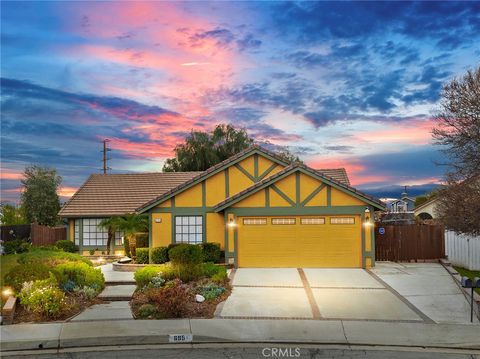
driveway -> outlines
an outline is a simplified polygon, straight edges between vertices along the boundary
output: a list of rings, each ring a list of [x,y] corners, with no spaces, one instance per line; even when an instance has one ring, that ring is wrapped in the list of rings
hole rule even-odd
[[[268,268],[241,268],[232,273],[233,290],[231,295],[226,301],[220,311],[219,316],[225,318],[329,319],[376,320],[385,320],[414,322],[429,321],[424,315],[397,293],[367,271],[360,269]]]
[[[438,323],[447,323],[470,324],[470,306],[458,285],[454,281],[450,275],[441,264],[435,263],[407,263],[379,262],[373,270],[371,271],[434,321]],[[478,321],[475,317],[473,322],[478,323]]]

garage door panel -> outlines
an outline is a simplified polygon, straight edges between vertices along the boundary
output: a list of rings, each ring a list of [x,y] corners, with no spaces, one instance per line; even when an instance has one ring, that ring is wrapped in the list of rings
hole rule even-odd
[[[271,217],[267,217],[267,225],[243,225],[243,221],[239,220],[238,233],[238,263],[240,267],[361,267],[362,263],[361,256],[361,228],[358,216],[354,224],[329,224],[329,218],[325,219],[325,224],[315,225],[301,224],[301,217],[296,217],[296,225],[272,225]]]

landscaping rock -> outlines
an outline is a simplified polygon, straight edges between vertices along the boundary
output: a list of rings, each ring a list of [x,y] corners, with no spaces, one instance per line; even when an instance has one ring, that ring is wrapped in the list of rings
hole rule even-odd
[[[201,296],[203,295],[197,294],[195,297],[196,301],[199,303],[201,303],[205,301],[205,297]]]

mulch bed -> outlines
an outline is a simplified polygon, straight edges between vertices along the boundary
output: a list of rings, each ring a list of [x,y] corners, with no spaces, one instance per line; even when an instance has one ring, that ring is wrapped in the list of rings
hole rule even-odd
[[[187,309],[182,318],[194,318],[209,319],[214,317],[215,311],[218,305],[229,297],[232,289],[229,283],[220,284],[227,289],[218,297],[212,300],[206,300],[201,303],[196,302],[195,297],[196,292],[195,288],[204,284],[206,284],[205,280],[201,280],[197,282],[192,282],[187,284],[191,292],[191,300],[187,304]],[[142,305],[147,303],[154,304],[149,302],[147,297],[141,290],[137,290],[134,294],[130,303],[133,315],[135,319],[169,319],[167,318],[162,318],[154,316],[143,318],[138,315],[138,310]]]
[[[70,295],[67,294],[66,297],[67,302],[68,310],[64,311],[61,315],[55,318],[50,318],[37,313],[30,312],[22,305],[18,301],[16,306],[13,324],[24,323],[34,323],[57,322],[62,322],[67,320],[83,311],[87,308],[94,304],[102,303],[102,300],[95,298],[92,301],[82,296]]]

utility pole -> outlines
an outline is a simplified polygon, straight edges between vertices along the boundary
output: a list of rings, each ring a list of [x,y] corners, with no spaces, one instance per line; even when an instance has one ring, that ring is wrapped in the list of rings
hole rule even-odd
[[[107,163],[110,158],[107,157],[107,152],[111,151],[111,149],[107,147],[108,142],[110,142],[110,140],[108,139],[104,139],[103,142],[103,174],[105,175],[107,174],[107,170],[111,170],[110,166],[109,168],[107,164]]]

